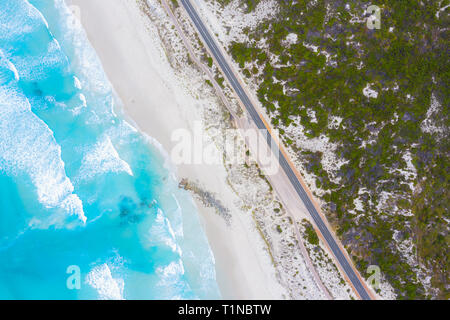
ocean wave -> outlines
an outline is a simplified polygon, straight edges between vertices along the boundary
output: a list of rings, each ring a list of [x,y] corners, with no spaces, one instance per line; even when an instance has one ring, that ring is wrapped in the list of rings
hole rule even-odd
[[[198,299],[198,297],[193,294],[189,284],[183,281],[183,277],[185,272],[182,261],[181,259],[177,261],[173,261],[169,264],[165,266],[157,268],[156,272],[159,278],[157,286],[166,289],[162,292],[167,296],[163,296],[162,299],[167,299],[178,300],[185,299],[187,295],[191,299]],[[167,288],[171,288],[168,291]]]
[[[13,64],[6,58],[2,50],[0,48],[0,86],[8,85],[9,83],[13,82],[17,82],[19,79],[19,75],[17,70]]]
[[[80,199],[73,193],[74,188],[70,180],[66,175],[64,169],[64,163],[61,158],[61,149],[54,139],[52,132],[44,122],[31,112],[31,107],[25,97],[13,86],[8,87],[0,86],[0,170],[10,175],[18,178],[24,176],[29,178],[34,185],[38,200],[43,206],[49,209],[58,209],[50,216],[30,216],[32,227],[47,228],[52,225],[59,227],[72,227],[78,223],[72,220],[74,216],[82,223],[86,221]],[[68,224],[68,219],[72,221]]]
[[[0,214],[0,298],[16,293],[20,299],[33,297],[113,299],[134,298],[215,298],[219,296],[214,271],[214,261],[205,236],[201,230],[195,206],[188,193],[179,189],[173,166],[167,154],[156,140],[141,133],[121,113],[120,104],[83,29],[62,0],[2,0],[0,7],[0,188],[9,188],[8,192],[0,192],[0,203],[7,207]],[[65,268],[75,263],[79,263],[86,284],[95,294],[85,288],[78,292],[68,291],[61,287],[61,282],[66,280]],[[128,262],[121,264],[110,259],[111,252]],[[24,286],[23,271],[29,275]]]
[[[95,145],[86,148],[78,176],[76,178],[77,181],[84,180],[89,180],[94,178],[99,175],[103,175],[106,173],[118,173],[123,172],[133,177],[133,173],[128,163],[121,159],[117,151],[114,147],[108,135],[103,135]]]
[[[85,282],[96,290],[98,294],[98,299],[105,300],[123,300],[124,280],[120,278],[113,278],[109,265],[105,263],[94,267],[88,274],[85,279]]]

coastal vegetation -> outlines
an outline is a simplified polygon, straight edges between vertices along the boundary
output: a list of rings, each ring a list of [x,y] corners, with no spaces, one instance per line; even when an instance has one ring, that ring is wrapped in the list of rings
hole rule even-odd
[[[312,245],[317,246],[319,245],[319,238],[312,225],[308,220],[304,219],[303,222],[303,226],[305,230],[305,233],[307,241]]]
[[[231,43],[228,49],[244,75],[258,85],[257,96],[285,143],[306,172],[316,179],[312,188],[323,201],[323,209],[363,276],[369,265],[378,265],[399,299],[449,298],[449,189],[448,158],[450,149],[448,135],[449,78],[448,57],[449,22],[448,10],[442,10],[450,1],[388,0],[346,2],[327,0],[277,1],[280,12],[253,28],[244,30],[250,41]],[[329,165],[325,151],[304,147],[307,141],[325,141],[334,147],[333,156],[339,165]],[[381,29],[371,29],[367,27],[368,4],[378,5],[381,15]],[[248,13],[256,9],[261,0],[242,0],[242,9]],[[319,241],[312,227],[306,227],[307,238],[312,244]],[[232,0],[216,0],[225,6]]]

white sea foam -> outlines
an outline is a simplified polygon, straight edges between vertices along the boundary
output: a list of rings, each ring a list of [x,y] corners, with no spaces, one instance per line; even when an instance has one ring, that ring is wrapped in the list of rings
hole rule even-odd
[[[29,177],[35,187],[39,202],[48,209],[58,209],[51,217],[41,217],[35,216],[31,218],[30,223],[33,227],[46,228],[52,225],[61,227],[66,223],[68,218],[71,220],[75,217],[78,222],[86,222],[81,201],[73,192],[74,188],[70,180],[65,174],[64,163],[61,158],[61,149],[53,137],[53,133],[44,122],[33,113],[27,99],[14,87],[0,86],[0,170],[12,176],[24,175]]]
[[[86,275],[85,282],[95,289],[98,293],[98,298],[104,300],[123,300],[124,279],[118,278],[113,278],[110,267],[105,263],[95,267]]]
[[[0,10],[0,21],[7,21],[9,22],[0,24],[0,40],[4,45],[4,54],[19,70],[17,75],[26,80],[36,81],[44,79],[48,77],[48,71],[49,67],[56,66],[60,64],[65,57],[61,53],[61,49],[57,40],[53,38],[48,28],[47,22],[40,12],[33,7],[28,1],[16,1],[13,6],[11,2]],[[36,38],[41,39],[40,47],[35,46],[27,48],[29,53],[27,55],[19,54],[15,52],[27,38]],[[13,19],[9,18],[12,14],[16,17]]]
[[[77,78],[79,77],[74,76],[74,85],[76,88],[81,90],[82,89],[82,85],[79,79]]]
[[[82,164],[76,179],[77,182],[83,180],[90,180],[100,175],[110,172],[115,173],[124,172],[133,177],[133,173],[128,163],[121,159],[117,151],[113,145],[109,136],[103,135],[95,144],[87,148],[85,152],[85,155],[82,160]]]
[[[177,243],[173,229],[171,227],[170,222],[165,216],[163,212],[159,208],[156,219],[156,220],[149,230],[144,236],[145,240],[143,244],[146,247],[157,246],[164,245],[168,247],[174,252],[176,252],[181,255],[182,252]]]
[[[159,276],[160,281],[159,279],[158,285],[161,286],[169,287],[173,287],[180,283],[180,277],[185,273],[182,261],[181,260],[171,262],[170,264],[163,267],[158,267],[156,271],[156,272]]]
[[[42,51],[37,54],[32,58],[28,55],[20,56],[15,56],[11,58],[19,71],[19,76],[25,80],[34,81],[39,81],[48,78],[48,73],[51,68],[56,68],[60,66],[64,58],[64,57],[61,53],[61,49],[56,39],[51,39],[48,43],[46,48],[43,48]]]
[[[66,5],[64,0],[54,0],[55,8],[59,11],[62,16],[59,26],[63,32],[64,39],[60,39],[61,44],[66,43],[74,51],[70,61],[73,68],[77,70],[77,78],[82,87],[95,94],[108,95],[112,95],[112,87],[103,70],[101,62],[94,49],[90,44],[86,34],[80,22],[73,14],[69,7]]]
[[[5,37],[9,38],[13,38],[24,37],[28,33],[32,32],[38,26],[42,23],[43,17],[39,11],[35,10],[33,6],[27,1],[9,1],[7,6],[4,6],[0,12],[0,21],[8,21],[8,24],[0,24],[0,40],[4,39]],[[10,16],[15,16],[15,19],[11,19]],[[18,13],[21,16],[17,17]]]
[[[58,83],[55,89],[56,94],[59,83],[64,86],[61,96],[72,94],[71,101],[46,94],[43,100],[48,104],[48,108],[39,108],[41,95],[34,97],[32,90],[23,92],[16,87],[0,87],[0,170],[16,180],[18,189],[22,188],[28,193],[23,196],[26,207],[23,213],[32,215],[27,222],[34,228],[62,227],[86,221],[81,200],[74,192],[75,179],[100,177],[106,173],[117,172],[132,176],[133,172],[126,159],[137,173],[142,163],[137,163],[141,154],[148,155],[145,147],[151,144],[152,161],[145,164],[145,170],[152,170],[154,161],[157,179],[160,172],[163,176],[154,195],[160,199],[178,189],[177,182],[170,171],[168,179],[159,161],[160,156],[156,149],[161,146],[152,138],[146,136],[148,144],[135,128],[113,112],[113,91],[97,56],[79,23],[71,19],[71,13],[62,0],[52,0],[48,6],[37,0],[30,2],[46,10],[59,10],[57,14],[50,13],[45,18],[29,4],[30,14],[24,14],[24,20],[34,15],[32,23],[25,23],[22,30],[14,34],[21,26],[16,23],[16,28],[8,28],[9,35],[26,36],[33,41],[46,34],[42,22],[54,32],[57,40],[49,32],[48,43],[45,35],[41,40],[49,46],[37,47],[35,59],[15,56],[14,43],[10,41],[8,54],[14,57],[13,63],[18,67],[16,71],[9,65],[5,70],[12,70],[11,79],[16,81],[20,77],[30,84],[60,71],[68,82]],[[147,278],[162,285],[166,298],[185,298],[185,291],[190,285],[188,281],[200,282],[197,272],[192,276],[193,266],[199,258],[185,263],[181,253],[182,231],[171,226],[176,224],[165,211],[167,206],[180,223],[183,219],[180,206],[176,198],[176,207],[161,205],[156,220],[151,226],[147,224],[153,217],[143,219],[144,223],[128,224],[126,228],[140,228],[137,232],[141,242],[131,243],[135,239],[127,236],[120,240],[127,246],[133,244],[133,251],[156,247],[170,253],[160,261],[149,261],[148,266],[140,264],[144,278],[131,267],[118,266],[115,261],[102,261],[93,265],[84,279],[86,284],[96,290],[99,299],[124,299],[125,280],[131,284]],[[214,265],[208,265],[209,269],[202,267],[210,263],[210,255],[203,255],[206,239],[194,243],[199,248],[188,248],[193,252],[200,249],[202,270],[214,270]],[[126,195],[137,191],[139,183],[128,189],[128,183],[115,190]],[[90,190],[100,196],[91,201],[110,199],[104,189]],[[43,81],[35,91],[53,89],[52,81]],[[203,236],[198,227],[185,232],[195,238]],[[98,207],[86,205],[86,212],[99,211]],[[155,279],[153,263],[159,266],[157,273],[161,278]],[[150,181],[144,191],[151,195],[152,186]],[[79,117],[70,118],[71,113],[78,112]],[[61,152],[67,162],[67,175]],[[85,132],[70,130],[82,128],[86,126]],[[168,162],[169,157],[164,154],[162,158]],[[193,226],[192,219],[188,218],[189,226]],[[148,293],[141,295],[151,294],[153,288],[149,287]],[[22,39],[17,38],[16,43],[22,44]],[[76,75],[70,83],[72,71]],[[48,125],[40,119],[49,119]],[[135,182],[141,182],[136,173]],[[90,235],[81,230],[82,236]],[[56,70],[44,70],[54,66]],[[141,239],[142,234],[149,239]],[[89,251],[93,256],[97,251]],[[30,283],[30,293],[34,287]],[[91,203],[83,197],[86,204]],[[8,15],[2,21],[8,21]],[[145,209],[142,205],[139,210]]]
[[[18,72],[16,68],[6,57],[1,49],[0,50],[0,85],[5,85],[13,81],[17,81],[19,80],[19,76]]]

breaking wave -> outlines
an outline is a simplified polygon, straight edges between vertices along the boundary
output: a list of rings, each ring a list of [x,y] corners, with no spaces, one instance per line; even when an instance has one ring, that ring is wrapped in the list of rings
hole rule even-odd
[[[198,220],[196,209],[190,196],[179,188],[173,173],[166,164],[167,159],[151,141],[132,127],[120,113],[120,105],[82,28],[62,0],[2,0],[0,4],[0,299],[162,299],[219,298],[219,293],[215,279],[214,260]],[[73,289],[69,284],[71,265],[80,269],[80,288]]]

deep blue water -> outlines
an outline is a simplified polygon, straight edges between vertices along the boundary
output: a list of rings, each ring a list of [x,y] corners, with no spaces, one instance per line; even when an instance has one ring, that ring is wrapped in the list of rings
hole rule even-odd
[[[122,114],[120,105],[96,55],[82,29],[62,0],[0,0],[0,299],[103,299],[110,298],[143,299],[220,298],[215,278],[214,260],[198,219],[196,209],[188,193],[180,189],[164,154],[157,144],[130,125]],[[76,283],[76,270],[80,270],[80,289],[74,289],[66,283]]]

